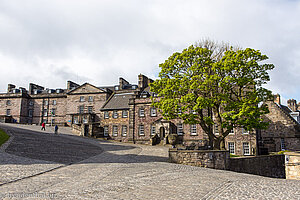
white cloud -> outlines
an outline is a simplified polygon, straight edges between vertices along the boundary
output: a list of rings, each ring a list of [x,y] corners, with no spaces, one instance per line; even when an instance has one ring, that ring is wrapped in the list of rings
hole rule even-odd
[[[99,1],[93,0],[68,0],[64,1],[56,0],[49,1],[43,0],[29,0],[23,2],[12,0],[3,0],[0,4],[0,52],[1,68],[0,91],[5,91],[7,83],[14,83],[20,86],[27,86],[30,81],[49,87],[65,87],[66,81],[70,79],[81,83],[88,82],[97,85],[112,85],[117,84],[119,76],[123,77],[131,82],[136,83],[138,74],[143,73],[153,78],[157,77],[159,70],[158,65],[166,59],[175,51],[180,51],[198,40],[208,37],[215,40],[229,42],[234,45],[259,49],[270,57],[269,61],[277,66],[271,74],[272,80],[268,86],[275,93],[279,93],[288,98],[295,98],[300,100],[297,84],[299,77],[298,70],[300,66],[300,1],[272,0],[251,0],[246,1],[234,0],[193,1],[173,0],[156,1],[146,0],[103,0]]]

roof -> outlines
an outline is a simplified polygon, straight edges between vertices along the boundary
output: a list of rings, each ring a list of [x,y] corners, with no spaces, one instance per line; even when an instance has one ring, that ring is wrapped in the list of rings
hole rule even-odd
[[[135,93],[114,93],[107,101],[101,109],[102,110],[114,110],[129,109],[129,99],[133,97],[131,96]]]

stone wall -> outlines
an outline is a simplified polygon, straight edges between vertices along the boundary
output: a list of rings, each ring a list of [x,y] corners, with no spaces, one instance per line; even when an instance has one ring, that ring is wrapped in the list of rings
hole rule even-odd
[[[228,151],[214,150],[179,150],[175,148],[173,149],[169,149],[169,161],[175,163],[188,165],[202,167],[217,169],[227,169],[228,167],[229,156],[230,156]]]
[[[286,179],[295,179],[300,180],[300,152],[285,152],[285,165],[286,175]]]
[[[234,158],[230,158],[229,163],[229,170],[232,171],[244,173],[253,174],[263,176],[278,178],[285,178],[285,167],[284,162],[285,158],[284,155],[265,155],[267,156],[248,157]]]

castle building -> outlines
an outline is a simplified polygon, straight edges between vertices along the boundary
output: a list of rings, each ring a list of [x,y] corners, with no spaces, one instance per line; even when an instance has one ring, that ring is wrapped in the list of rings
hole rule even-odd
[[[91,84],[87,83],[80,85],[71,81],[67,81],[67,86],[63,89],[48,89],[32,83],[29,84],[29,91],[22,87],[18,88],[14,85],[8,84],[7,92],[0,94],[0,122],[30,124],[40,124],[44,122],[49,125],[63,125],[72,127],[73,132],[81,136],[94,137],[99,137],[124,142],[130,142],[144,144],[168,144],[168,134],[178,134],[178,141],[185,146],[196,144],[201,147],[208,146],[208,137],[198,124],[184,124],[182,119],[165,120],[156,108],[151,106],[152,98],[157,95],[150,91],[150,83],[154,81],[141,74],[138,77],[138,84],[132,84],[120,77],[118,85],[103,87],[97,87]],[[268,102],[267,103],[271,112],[263,117],[271,124],[267,130],[255,130],[248,132],[241,128],[234,128],[232,132],[225,139],[226,148],[233,154],[238,155],[248,155],[263,154],[269,151],[278,151],[287,149],[296,150],[300,150],[300,120],[298,107],[300,106],[296,101],[292,99],[288,101],[288,106],[284,106],[280,104],[280,96],[277,95],[274,101]]]

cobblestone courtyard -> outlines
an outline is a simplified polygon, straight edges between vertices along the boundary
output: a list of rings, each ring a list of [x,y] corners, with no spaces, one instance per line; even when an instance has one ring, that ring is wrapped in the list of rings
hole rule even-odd
[[[2,146],[0,150],[0,199],[22,198],[29,199],[77,199],[300,199],[300,181],[269,178],[246,174],[174,164],[167,162],[168,148],[118,143],[113,143],[75,136],[71,134],[69,128],[60,128],[61,134],[57,136],[53,134],[52,128],[47,127],[45,132],[40,130],[40,126],[13,125],[0,124],[0,128],[4,128],[12,136],[8,143]]]

